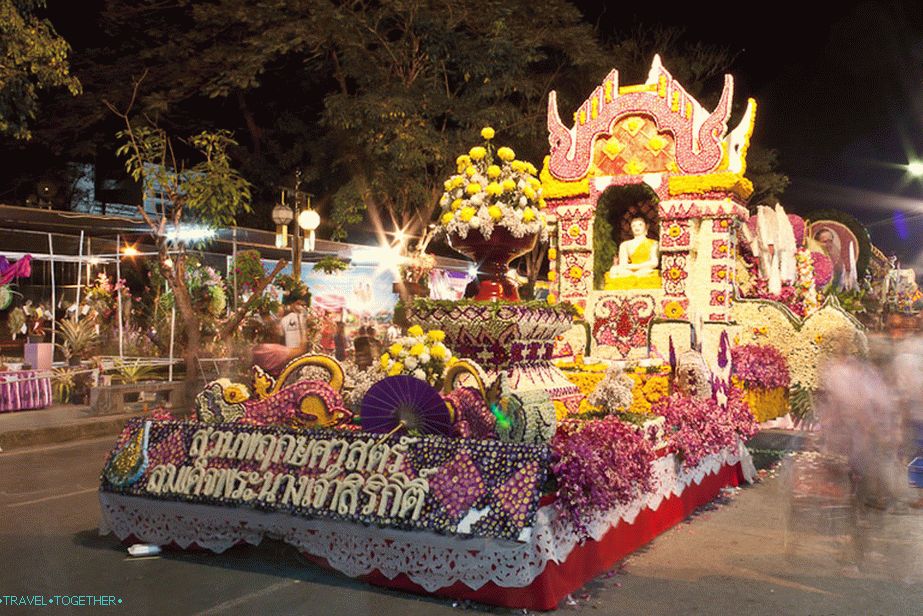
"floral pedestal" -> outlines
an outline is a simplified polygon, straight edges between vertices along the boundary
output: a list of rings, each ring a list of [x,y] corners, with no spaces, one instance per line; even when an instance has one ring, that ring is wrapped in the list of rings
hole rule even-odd
[[[456,251],[474,260],[477,264],[479,272],[480,286],[476,299],[480,301],[500,300],[519,301],[517,286],[506,277],[509,264],[513,259],[529,252],[534,248],[539,234],[529,234],[516,238],[505,227],[495,226],[489,240],[484,238],[480,231],[470,230],[464,238],[456,234],[449,234],[449,244]]]
[[[418,302],[409,307],[407,314],[409,322],[419,324],[425,329],[440,329],[446,333],[446,343],[457,356],[473,359],[486,371],[489,379],[496,379],[502,372],[508,379],[511,390],[519,394],[537,390],[547,393],[554,403],[559,418],[578,410],[583,393],[551,362],[556,336],[571,328],[572,316],[565,308],[550,306],[531,306],[526,304],[433,302]]]

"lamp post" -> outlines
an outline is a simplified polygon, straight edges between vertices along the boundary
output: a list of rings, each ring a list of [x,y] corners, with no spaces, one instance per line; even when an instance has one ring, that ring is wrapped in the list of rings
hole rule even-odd
[[[302,257],[303,252],[312,252],[315,247],[315,231],[319,227],[321,220],[318,212],[311,207],[311,195],[300,191],[301,179],[299,170],[296,174],[296,185],[294,191],[294,209],[286,203],[286,188],[282,192],[281,202],[275,206],[272,212],[272,219],[276,226],[276,233],[275,244],[277,248],[284,248],[288,246],[288,228],[291,221],[295,221],[292,243],[292,258],[293,276],[300,281]]]

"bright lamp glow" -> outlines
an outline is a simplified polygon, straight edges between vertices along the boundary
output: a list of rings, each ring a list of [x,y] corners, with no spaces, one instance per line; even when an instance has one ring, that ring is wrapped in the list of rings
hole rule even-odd
[[[189,225],[176,227],[168,230],[165,235],[168,240],[174,242],[192,242],[205,241],[216,237],[216,231],[207,227],[201,226]]]
[[[298,216],[298,223],[301,228],[307,231],[314,231],[320,226],[320,217],[316,210],[310,209],[305,209],[300,212]]]
[[[923,161],[912,161],[906,167],[908,172],[911,176],[919,178],[923,176]]]
[[[123,256],[130,257],[136,256],[140,253],[134,245],[128,245],[123,247],[121,252]]]

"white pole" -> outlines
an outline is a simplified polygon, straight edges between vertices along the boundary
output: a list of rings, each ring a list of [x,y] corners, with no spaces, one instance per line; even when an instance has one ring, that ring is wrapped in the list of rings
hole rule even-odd
[[[83,250],[84,230],[80,230],[80,234],[79,247],[78,246],[79,256],[77,270],[76,306],[74,316],[75,322],[79,322],[80,316],[81,279],[83,258]]]
[[[50,262],[51,284],[51,343],[53,348],[56,341],[56,322],[55,318],[56,314],[56,290],[54,266],[55,264],[52,234],[48,233],[48,241]]]
[[[169,356],[168,379],[171,383],[173,381],[174,359],[175,326],[176,309],[175,304],[175,296],[171,311],[170,335]],[[168,288],[167,284],[165,280],[165,292]]]
[[[232,255],[231,266],[233,269],[233,287],[234,309],[236,313],[238,306],[238,283],[236,267],[237,249],[237,227],[235,226],[232,231]]]
[[[119,339],[119,354],[120,360],[124,360],[123,339],[123,331],[122,298],[121,288],[117,292],[118,327]],[[121,250],[120,235],[117,234],[116,251],[116,285],[118,285],[121,278],[120,270]]]

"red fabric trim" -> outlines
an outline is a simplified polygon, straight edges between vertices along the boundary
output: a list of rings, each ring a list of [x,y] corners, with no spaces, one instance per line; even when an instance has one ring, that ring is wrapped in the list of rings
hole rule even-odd
[[[714,499],[722,487],[738,485],[744,480],[740,463],[732,466],[724,465],[718,473],[706,476],[700,485],[692,484],[685,489],[681,496],[672,496],[664,500],[656,511],[643,509],[632,524],[619,523],[598,541],[589,540],[575,548],[563,563],[549,562],[543,572],[529,586],[517,588],[500,587],[490,581],[478,590],[473,590],[460,581],[431,593],[426,591],[403,573],[390,580],[377,570],[359,579],[375,585],[426,595],[434,595],[508,607],[547,611],[555,609],[564,598],[595,577],[608,570],[620,560],[686,518],[696,509]],[[331,568],[326,560],[320,557],[305,554],[308,559],[327,568]]]

